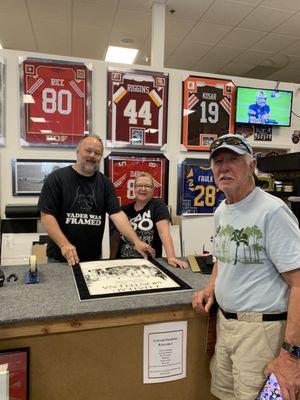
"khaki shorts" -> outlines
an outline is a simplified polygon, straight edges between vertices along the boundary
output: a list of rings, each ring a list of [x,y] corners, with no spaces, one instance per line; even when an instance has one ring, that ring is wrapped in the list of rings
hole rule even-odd
[[[219,309],[217,319],[217,340],[215,354],[211,361],[211,372],[212,376],[211,387],[212,394],[222,400],[254,400],[258,394],[266,379],[263,373],[265,365],[278,355],[282,344],[286,321],[258,322],[253,322],[256,316],[260,317],[260,313],[248,313],[240,314],[245,320],[226,319]],[[247,318],[250,314],[251,318]]]

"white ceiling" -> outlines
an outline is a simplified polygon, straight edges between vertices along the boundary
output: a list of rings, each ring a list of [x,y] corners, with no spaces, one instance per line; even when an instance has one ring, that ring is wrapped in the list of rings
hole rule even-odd
[[[166,3],[165,67],[223,74],[300,83],[300,0],[158,0]],[[140,49],[136,64],[150,65],[151,27],[151,12],[152,0],[0,0],[0,42],[4,48],[94,59],[103,59],[108,45],[135,47]],[[122,43],[124,39],[134,40],[129,44]]]

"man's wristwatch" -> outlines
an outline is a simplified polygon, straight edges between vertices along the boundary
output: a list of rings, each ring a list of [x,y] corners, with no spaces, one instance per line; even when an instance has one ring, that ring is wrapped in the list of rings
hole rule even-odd
[[[282,347],[286,350],[292,355],[297,358],[300,358],[300,346],[294,345],[295,344],[291,344],[284,342],[283,341]]]

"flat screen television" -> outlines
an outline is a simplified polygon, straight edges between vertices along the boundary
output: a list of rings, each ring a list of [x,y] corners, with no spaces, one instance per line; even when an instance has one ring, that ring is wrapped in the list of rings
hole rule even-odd
[[[237,87],[236,114],[236,123],[243,123],[260,124],[276,126],[290,126],[291,122],[291,116],[293,92],[291,91],[278,90],[244,87]]]

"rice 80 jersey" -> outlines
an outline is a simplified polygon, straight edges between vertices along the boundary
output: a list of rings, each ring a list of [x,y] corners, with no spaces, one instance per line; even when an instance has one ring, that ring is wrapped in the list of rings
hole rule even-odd
[[[218,137],[226,133],[234,133],[234,107],[235,93],[236,89],[234,85],[231,81],[227,81],[215,79],[196,77],[189,77],[184,81],[183,106],[183,121],[182,144],[189,150],[201,150],[205,151],[209,150],[209,145]]]
[[[166,74],[150,72],[152,73],[133,71],[135,72],[125,72],[110,70],[108,73],[108,138],[107,145],[112,147],[116,146],[123,147],[138,147],[161,148],[166,141],[166,122],[168,90],[168,77]]]
[[[114,185],[121,205],[122,206],[134,201],[135,197],[134,190],[134,182],[136,177],[142,172],[147,172],[154,178],[154,185],[153,198],[161,198],[165,201],[167,201],[167,183],[166,183],[168,172],[168,161],[164,156],[146,155],[141,156],[129,155],[118,155],[110,154],[105,160],[105,173],[110,179]]]
[[[209,161],[205,160],[186,159],[183,163],[182,168],[182,179],[181,208],[180,213],[185,214],[203,214],[201,213],[209,214],[213,213],[224,198],[224,194],[217,187],[215,183]]]
[[[27,60],[23,62],[23,71],[24,83],[23,94],[25,95],[24,108],[24,125],[25,133],[23,138],[27,143],[39,145],[44,144],[76,145],[82,135],[89,132],[88,103],[88,71],[86,66],[82,64],[64,64],[48,62],[43,62],[31,60]]]

